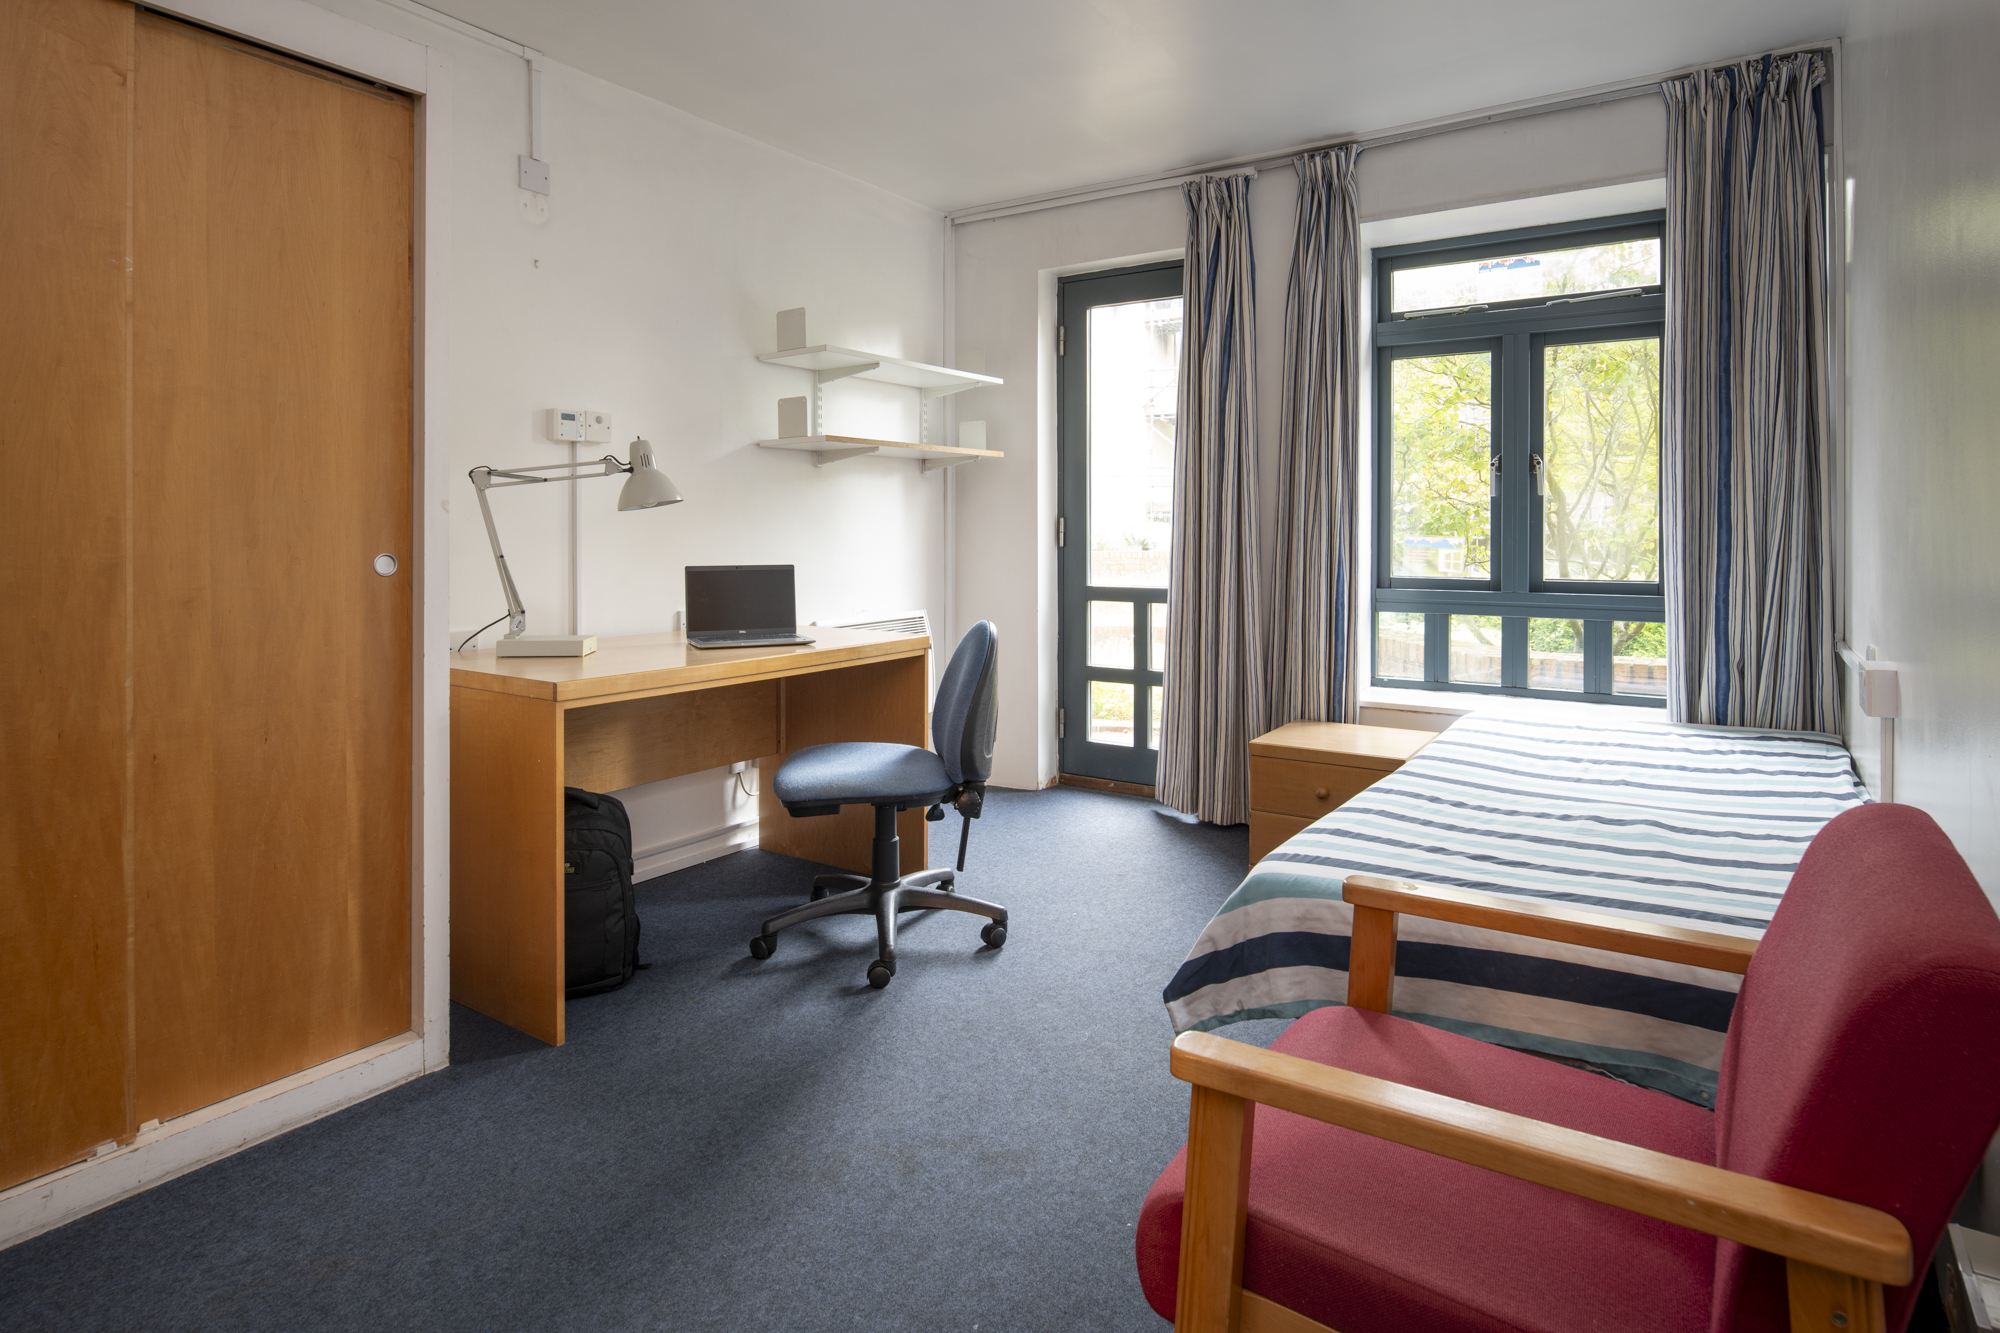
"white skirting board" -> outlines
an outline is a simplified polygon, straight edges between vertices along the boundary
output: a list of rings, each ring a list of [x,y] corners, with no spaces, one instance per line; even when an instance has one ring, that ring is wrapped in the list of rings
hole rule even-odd
[[[421,1035],[411,1031],[141,1132],[133,1143],[0,1192],[0,1248],[6,1248],[413,1079],[424,1072]]]
[[[652,848],[634,850],[634,882],[647,880],[744,849],[758,846],[759,822],[754,818],[743,822],[727,825]]]

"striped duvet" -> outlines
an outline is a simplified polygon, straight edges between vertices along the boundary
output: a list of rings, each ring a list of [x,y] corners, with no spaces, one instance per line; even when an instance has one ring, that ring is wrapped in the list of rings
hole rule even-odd
[[[1286,1018],[1344,1000],[1351,914],[1339,894],[1349,872],[1388,875],[1752,937],[1761,936],[1807,843],[1830,818],[1867,800],[1841,744],[1827,736],[1634,722],[1586,727],[1474,715],[1458,721],[1405,766],[1274,850],[1225,901],[1164,993],[1175,1031],[1211,1029],[1247,1019]],[[1629,1081],[1712,1106],[1722,1044],[1740,977],[1406,916],[1400,922],[1395,1005],[1402,1016],[1500,1044],[1579,1060]]]

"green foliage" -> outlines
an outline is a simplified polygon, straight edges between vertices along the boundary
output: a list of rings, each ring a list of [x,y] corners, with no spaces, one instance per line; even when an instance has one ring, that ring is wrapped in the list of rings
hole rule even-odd
[[[1579,620],[1532,618],[1528,622],[1529,647],[1531,652],[1550,653],[1581,653],[1584,635],[1583,622]]]
[[[1579,653],[1583,651],[1584,625],[1583,620],[1532,618],[1527,622],[1530,652],[1545,653]],[[1664,658],[1666,652],[1665,629],[1662,623],[1619,621],[1612,624],[1612,652],[1615,657],[1627,656]]]
[[[1543,505],[1544,576],[1551,579],[1651,581],[1658,577],[1660,379],[1658,338],[1547,346],[1544,352],[1544,452],[1547,490]]]
[[[1629,656],[1665,659],[1666,655],[1666,637],[1664,624],[1655,622],[1613,622],[1613,657]]]
[[[1548,346],[1543,351],[1544,578],[1563,580],[1651,582],[1659,576],[1660,340],[1647,337]],[[1390,542],[1393,574],[1419,576],[1455,575],[1483,579],[1490,577],[1490,472],[1493,394],[1491,354],[1477,351],[1396,358],[1391,369]],[[1549,292],[1606,290],[1656,281],[1657,251],[1638,241],[1591,248],[1590,263],[1546,270]],[[1457,538],[1463,553],[1463,570],[1440,568],[1432,549],[1404,545],[1409,538]]]
[[[1489,462],[1491,454],[1492,373],[1490,356],[1486,351],[1395,359],[1391,372],[1391,548],[1395,574],[1434,576],[1442,572],[1483,579],[1488,577]],[[1415,564],[1404,543],[1410,537],[1456,537],[1462,542],[1463,569],[1442,571],[1430,560]]]
[[[1090,684],[1091,704],[1091,718],[1098,720],[1130,723],[1134,713],[1133,688],[1130,684],[1092,680]]]

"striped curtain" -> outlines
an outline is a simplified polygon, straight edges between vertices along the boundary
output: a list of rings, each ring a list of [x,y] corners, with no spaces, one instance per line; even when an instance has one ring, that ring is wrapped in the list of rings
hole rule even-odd
[[[1806,53],[1706,71],[1663,84],[1668,120],[1665,275],[1667,308],[1662,382],[1664,579],[1669,640],[1669,704],[1674,720],[1826,732],[1837,729],[1838,695],[1833,663],[1830,466],[1827,409],[1826,207],[1819,90],[1826,76],[1821,56]]]
[[[1295,158],[1299,182],[1287,303],[1274,605],[1272,726],[1296,720],[1343,722],[1354,720],[1354,567],[1357,518],[1359,278],[1355,181],[1356,144]]]
[[[1268,710],[1257,570],[1255,429],[1254,270],[1248,203],[1249,178],[1239,175],[1196,179],[1183,185],[1190,218],[1184,273],[1184,314],[1173,475],[1174,509],[1164,710],[1156,792],[1161,802],[1208,822],[1233,825],[1249,820],[1247,742],[1265,729]]]

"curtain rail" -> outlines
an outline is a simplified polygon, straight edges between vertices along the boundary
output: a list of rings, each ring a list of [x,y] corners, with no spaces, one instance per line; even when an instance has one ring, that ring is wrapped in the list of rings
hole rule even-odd
[[[1369,133],[1308,142],[1285,149],[1235,157],[1192,166],[970,207],[945,214],[954,226],[1177,186],[1204,175],[1284,165],[1297,155],[1355,142],[1364,150],[1476,127],[1648,95],[1668,80],[1753,59],[1815,51],[1832,52],[1838,49],[1839,38],[1828,38],[1719,61],[1707,61],[1648,76],[1403,125]]]

